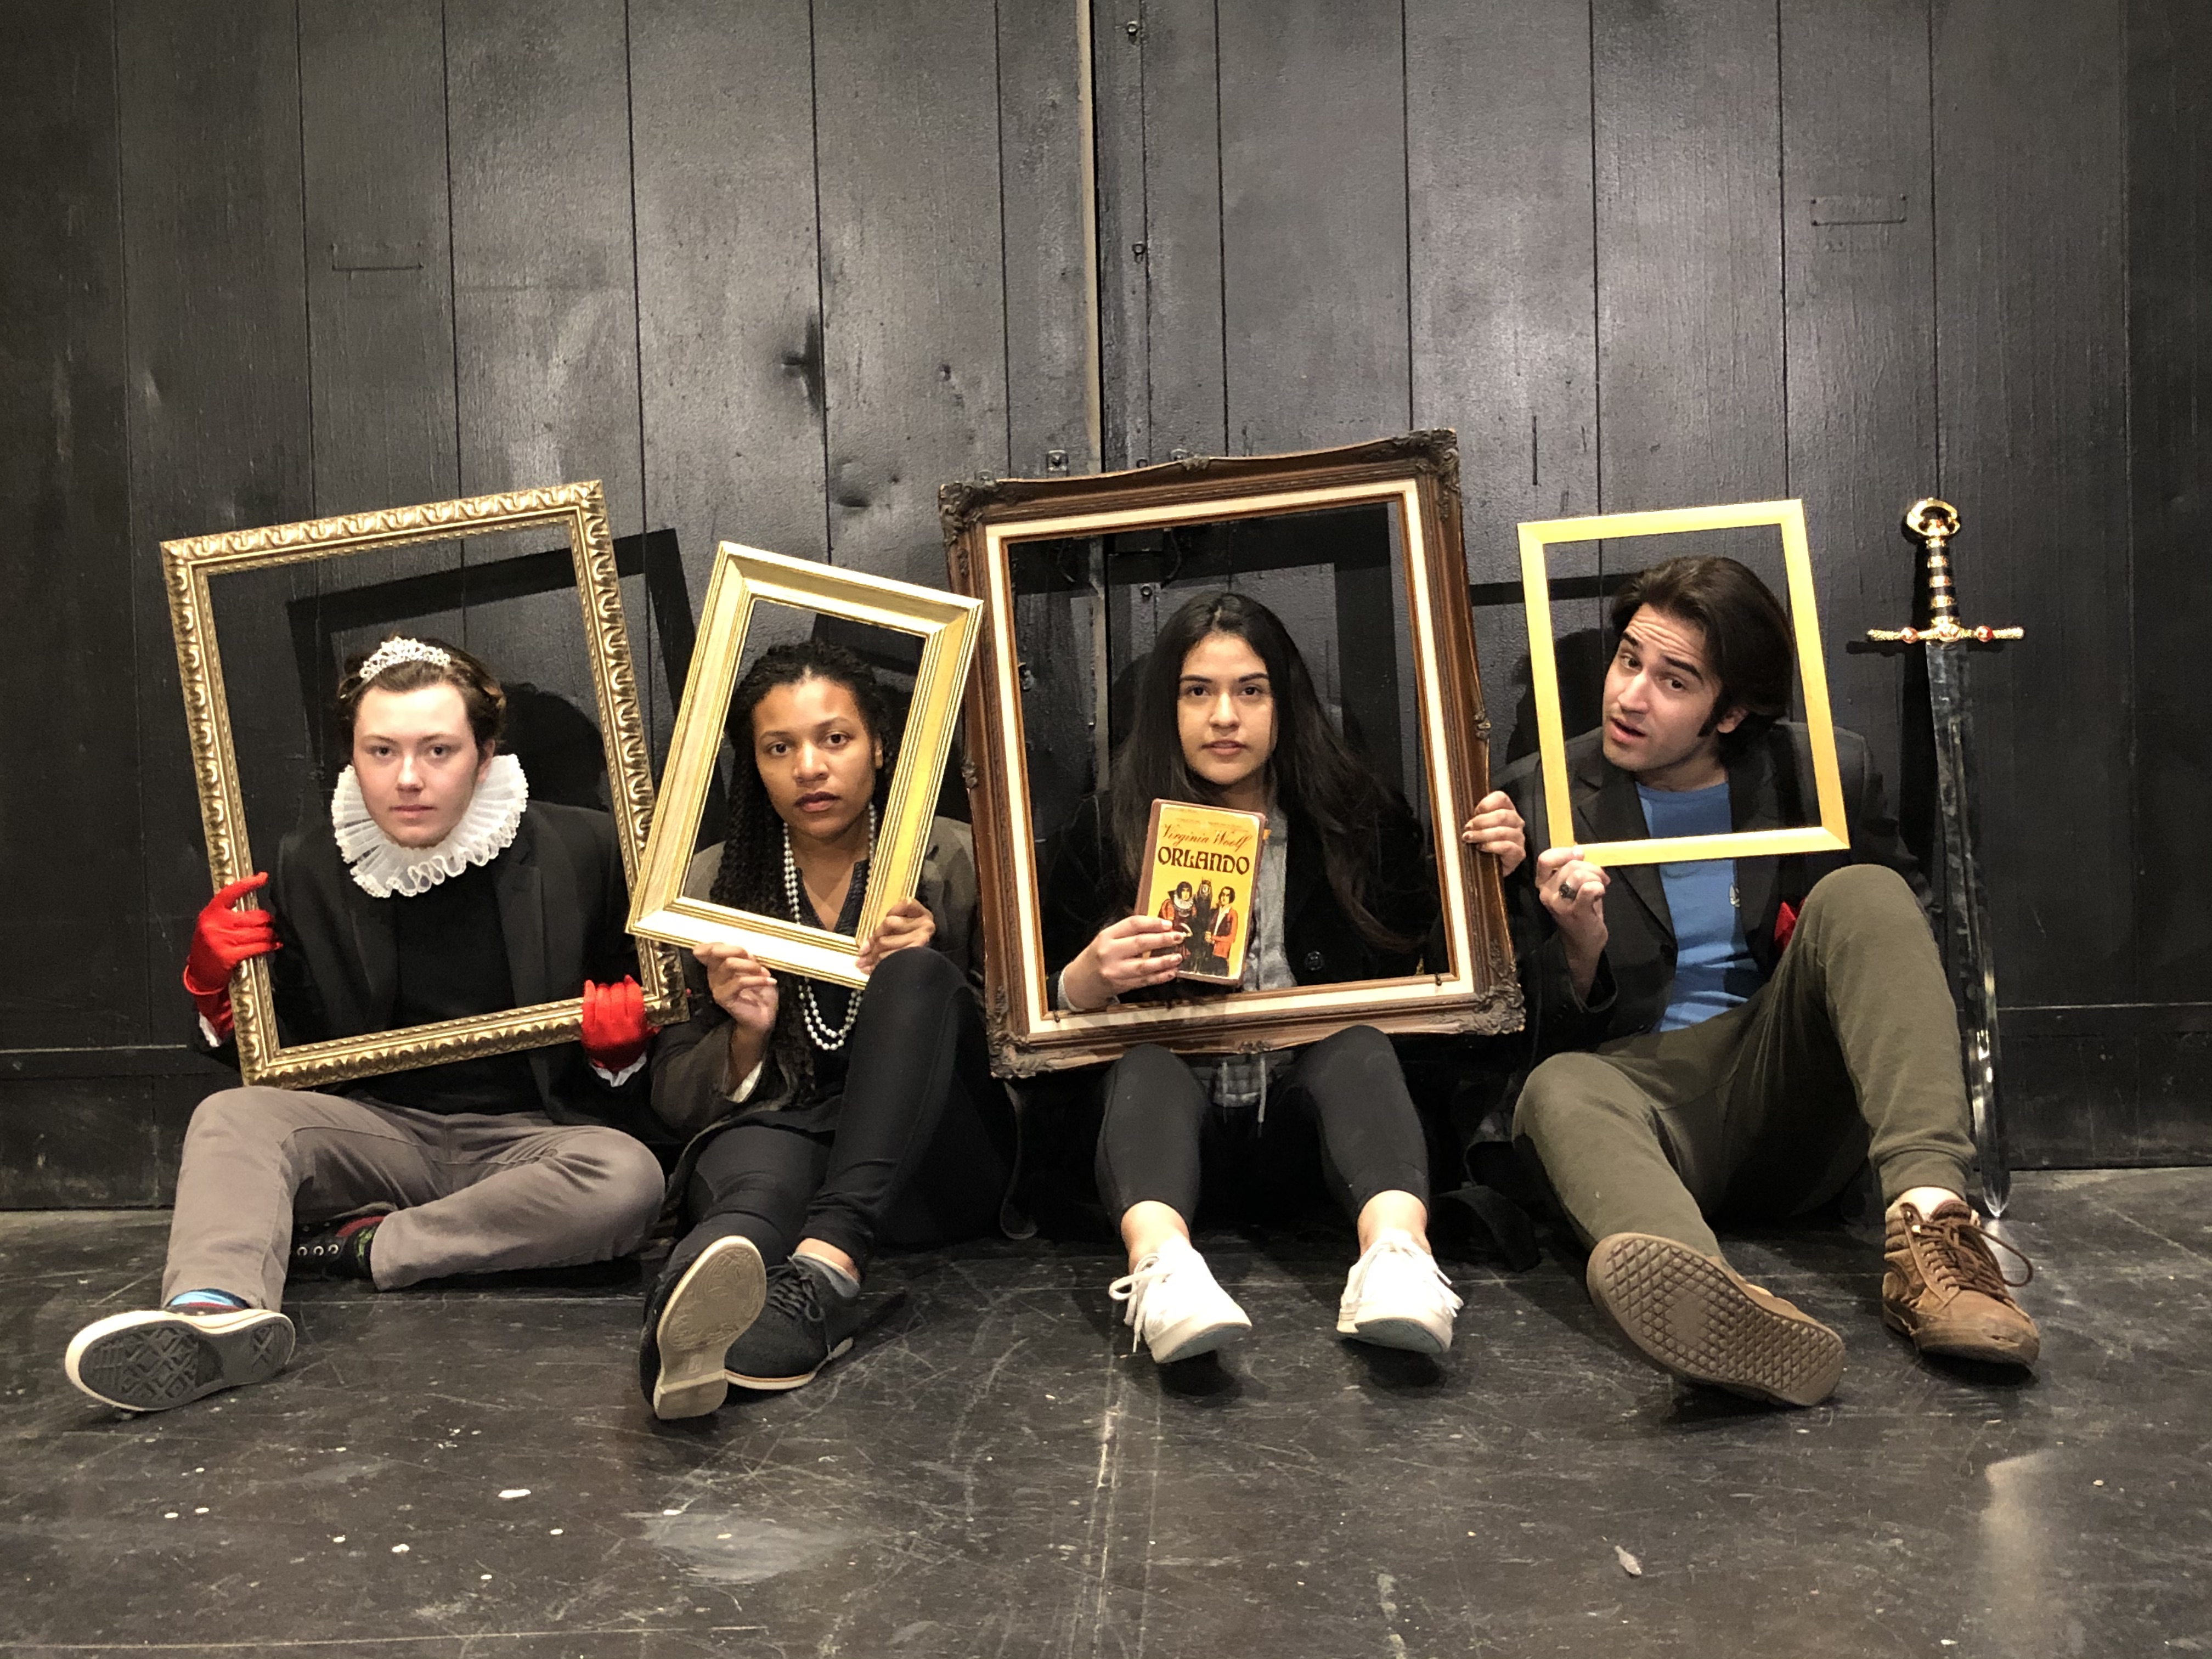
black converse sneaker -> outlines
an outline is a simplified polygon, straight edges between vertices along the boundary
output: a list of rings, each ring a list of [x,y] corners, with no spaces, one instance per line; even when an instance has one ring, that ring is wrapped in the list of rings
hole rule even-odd
[[[373,1280],[370,1257],[376,1230],[388,1211],[295,1230],[289,1261],[289,1280],[350,1279]]]
[[[842,1274],[806,1256],[796,1255],[768,1273],[765,1304],[759,1316],[727,1350],[726,1363],[728,1382],[764,1392],[793,1389],[809,1382],[824,1364],[848,1352],[860,1323],[858,1286],[848,1290]]]
[[[65,1369],[70,1382],[104,1404],[131,1411],[149,1412],[175,1407],[223,1389],[266,1381],[283,1369],[295,1351],[295,1328],[288,1317],[271,1310],[247,1309],[185,1311],[172,1309],[130,1312],[106,1317],[81,1329],[66,1351]]]

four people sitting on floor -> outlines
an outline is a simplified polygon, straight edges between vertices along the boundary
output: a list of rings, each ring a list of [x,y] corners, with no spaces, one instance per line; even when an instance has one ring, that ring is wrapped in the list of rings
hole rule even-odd
[[[217,893],[197,925],[185,977],[211,1046],[228,1051],[230,974],[267,954],[288,1042],[386,1030],[582,994],[582,1042],[368,1077],[331,1093],[232,1088],[204,1101],[187,1133],[161,1308],[100,1319],[69,1346],[70,1380],[109,1405],[151,1411],[276,1374],[294,1347],[279,1303],[286,1277],[350,1275],[388,1290],[445,1273],[598,1261],[636,1249],[667,1199],[681,1232],[646,1302],[640,1380],[660,1418],[711,1413],[731,1388],[794,1389],[850,1346],[872,1251],[970,1238],[996,1226],[1016,1164],[1012,1107],[989,1068],[980,1012],[974,860],[964,824],[936,822],[916,896],[893,907],[860,951],[865,992],[769,969],[736,945],[691,953],[691,1018],[654,1036],[646,1027],[611,820],[586,809],[532,804],[518,763],[498,751],[502,694],[486,668],[452,646],[392,639],[360,662],[341,691],[353,754],[325,824],[287,837],[271,871]],[[1514,1134],[1589,1251],[1589,1290],[1639,1352],[1673,1375],[1782,1404],[1812,1405],[1834,1389],[1844,1356],[1837,1334],[1728,1266],[1711,1223],[1793,1218],[1830,1203],[1870,1164],[1887,1206],[1882,1317],[1925,1352],[2026,1366],[2039,1346],[1966,1196],[1972,1144],[1955,1019],[1917,886],[1859,738],[1838,732],[1850,852],[1601,868],[1544,839],[1543,778],[1533,759],[1507,772],[1462,831],[1500,863],[1537,1061],[1520,1087]],[[1167,623],[1140,672],[1133,726],[1107,780],[1046,849],[1042,930],[1056,1006],[1080,1011],[1161,995],[1201,942],[1177,917],[1132,913],[1151,802],[1164,797],[1262,813],[1270,831],[1242,900],[1207,898],[1250,919],[1243,989],[1389,977],[1419,970],[1437,915],[1435,864],[1413,812],[1344,740],[1281,622],[1233,592],[1192,599]],[[1443,1354],[1462,1303],[1430,1253],[1423,1123],[1389,1039],[1357,1024],[1300,1050],[1188,1058],[1144,1043],[1096,1072],[1097,1188],[1127,1250],[1127,1322],[1160,1364],[1211,1352],[1250,1327],[1190,1242],[1199,1210],[1268,1208],[1316,1167],[1358,1237],[1335,1328],[1363,1342]],[[1795,665],[1786,617],[1756,575],[1729,559],[1692,557],[1646,570],[1619,595],[1600,728],[1570,744],[1572,823],[1587,842],[1774,828],[1806,821],[1811,767],[1805,730],[1784,720]],[[694,860],[685,891],[722,905],[854,934],[898,732],[873,676],[847,652],[811,642],[769,651],[740,682],[729,723],[742,760],[724,839]],[[1462,1066],[1501,1072],[1529,1056],[1528,1040],[1468,1042]]]

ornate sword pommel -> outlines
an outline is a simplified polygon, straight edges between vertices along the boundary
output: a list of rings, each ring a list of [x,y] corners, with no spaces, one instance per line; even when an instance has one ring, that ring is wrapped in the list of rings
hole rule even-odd
[[[1948,542],[1960,531],[1960,517],[1949,503],[1929,496],[1913,502],[1903,515],[1904,528],[1926,547],[1925,568],[1929,595],[1930,624],[1927,629],[1869,629],[1867,639],[1879,642],[1944,646],[1963,643],[1985,644],[2024,639],[2024,629],[2015,627],[1964,626],[1958,621],[1955,585],[1948,555]]]
[[[1919,500],[1906,509],[1903,520],[1905,529],[1924,542],[1940,542],[1956,533],[1961,522],[1955,509],[1939,499],[1930,497]]]

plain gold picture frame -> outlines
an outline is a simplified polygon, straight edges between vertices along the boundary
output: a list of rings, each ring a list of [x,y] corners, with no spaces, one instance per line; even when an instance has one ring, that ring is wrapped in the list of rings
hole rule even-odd
[[[1518,526],[1534,695],[1550,846],[1579,848],[1583,860],[1600,866],[1680,862],[1850,849],[1849,839],[1802,500],[1791,500],[1526,521]],[[1818,825],[1718,835],[1588,843],[1575,839],[1550,605],[1547,550],[1557,544],[1613,540],[1771,525],[1780,532],[1820,816]]]
[[[629,927],[634,934],[690,948],[710,942],[738,945],[770,966],[858,988],[868,977],[856,965],[860,950],[892,905],[913,896],[927,847],[935,800],[956,727],[982,606],[974,599],[724,542],[718,546],[695,651],[663,775],[660,805],[644,855],[642,878],[634,888]],[[757,610],[769,603],[823,613],[921,637],[922,655],[899,748],[856,933],[853,936],[686,896],[683,886],[706,806],[729,703]]]
[[[226,573],[362,554],[414,543],[542,527],[564,534],[569,544],[592,676],[617,834],[629,883],[635,892],[654,803],[649,753],[624,624],[614,550],[600,483],[590,481],[163,542],[164,570],[211,882],[217,890],[254,872],[209,582]],[[570,998],[501,1012],[317,1042],[286,1044],[280,1039],[267,958],[256,957],[231,981],[240,1076],[246,1083],[301,1088],[452,1060],[538,1048],[578,1037],[581,1000]],[[684,1018],[688,998],[673,951],[641,943],[637,965],[649,1017],[657,1025]]]

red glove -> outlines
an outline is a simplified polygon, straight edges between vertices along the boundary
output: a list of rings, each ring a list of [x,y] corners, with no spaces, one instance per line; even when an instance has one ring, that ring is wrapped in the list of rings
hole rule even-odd
[[[273,915],[264,908],[239,909],[233,907],[268,882],[266,872],[257,872],[218,890],[198,916],[183,975],[183,985],[219,1040],[229,1036],[233,1024],[228,987],[230,975],[240,963],[282,947],[275,933]]]
[[[583,983],[580,1042],[588,1060],[605,1073],[619,1075],[644,1054],[652,1030],[647,1020],[641,988],[628,975],[620,983],[601,986],[587,980]]]

